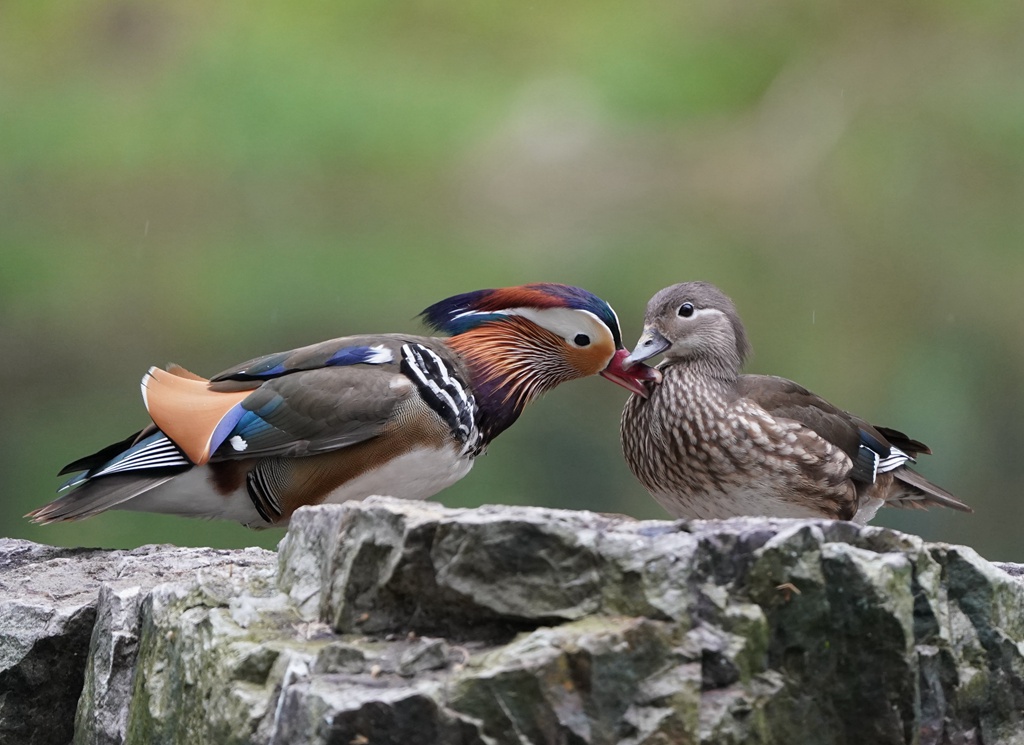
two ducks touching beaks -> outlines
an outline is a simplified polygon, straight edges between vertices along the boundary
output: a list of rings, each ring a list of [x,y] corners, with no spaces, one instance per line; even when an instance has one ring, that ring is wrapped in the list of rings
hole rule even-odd
[[[63,486],[64,495],[28,515],[37,524],[80,519],[114,508],[233,520],[254,528],[286,525],[297,507],[382,494],[411,499],[427,499],[468,474],[476,457],[536,398],[561,383],[598,374],[631,391],[620,421],[622,448],[633,475],[674,518],[723,518],[741,515],[827,518],[867,522],[882,504],[909,507],[937,504],[969,512],[969,507],[907,466],[928,447],[896,430],[874,426],[781,377],[739,374],[751,347],[733,302],[711,283],[687,282],[662,289],[647,305],[643,334],[631,353],[623,346],[618,320],[610,305],[582,288],[548,283],[470,292],[442,300],[420,314],[427,326],[447,337],[383,334],[344,337],[244,362],[207,380],[178,366],[149,369],[142,381],[142,395],[152,422],[130,437],[66,466],[60,473],[80,473]],[[656,369],[643,362],[659,355],[664,359]]]

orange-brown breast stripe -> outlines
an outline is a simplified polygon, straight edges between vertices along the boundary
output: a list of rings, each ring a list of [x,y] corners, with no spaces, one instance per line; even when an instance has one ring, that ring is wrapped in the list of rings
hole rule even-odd
[[[419,447],[443,447],[451,438],[449,426],[419,399],[402,406],[384,432],[374,438],[334,451],[311,456],[287,459],[287,486],[277,496],[282,509],[281,520],[287,520],[295,510],[302,506],[322,503],[329,494],[349,481]]]

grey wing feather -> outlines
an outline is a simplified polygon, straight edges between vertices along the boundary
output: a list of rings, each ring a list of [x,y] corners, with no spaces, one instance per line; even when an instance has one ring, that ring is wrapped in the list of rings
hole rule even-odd
[[[414,386],[399,372],[358,365],[350,367],[328,368],[298,372],[265,382],[242,402],[242,406],[251,413],[241,420],[211,460],[219,460],[268,456],[301,456],[324,452],[355,444],[379,435],[391,421],[397,407],[416,393]]]
[[[211,459],[215,461],[260,456],[304,456],[349,446],[379,435],[391,422],[397,408],[411,397],[418,395],[415,387],[401,369],[401,348],[406,342],[430,347],[457,369],[463,371],[462,363],[441,339],[403,334],[380,334],[345,337],[255,359],[224,371],[211,379],[210,389],[227,391],[253,390],[241,405],[247,411]],[[364,358],[368,347],[376,351],[371,360]],[[352,350],[362,351],[351,357]]]
[[[882,445],[888,448],[889,442],[878,430],[866,421],[837,407],[791,380],[775,376],[745,375],[740,377],[738,388],[741,395],[755,402],[772,415],[797,421],[842,450],[855,462],[858,457],[862,430],[868,433]]]
[[[864,451],[861,447],[862,433],[866,433],[876,444],[871,447],[887,450],[894,446],[912,456],[932,452],[926,445],[890,428],[874,426],[859,417],[838,408],[788,379],[771,376],[746,375],[741,377],[741,394],[757,402],[774,416],[789,418],[799,422],[842,449],[850,456],[854,466],[849,477],[868,484],[875,480],[874,463],[863,463]],[[962,511],[971,512],[971,508],[948,491],[932,483],[910,468],[903,466],[891,472],[894,479],[912,488],[923,500]]]
[[[180,473],[181,468],[171,472],[153,476],[134,474],[112,475],[90,481],[27,515],[34,523],[42,524],[83,519],[90,517],[122,504],[167,482]]]
[[[337,353],[348,348],[379,347],[389,349],[394,357],[403,343],[409,340],[430,340],[425,338],[396,334],[378,334],[341,337],[282,352],[274,353],[255,358],[226,369],[211,378],[212,387],[216,390],[236,390],[239,383],[250,382],[255,379],[267,379],[302,371],[319,369],[329,365]]]
[[[925,501],[937,504],[964,512],[973,512],[973,509],[946,490],[934,484],[926,479],[920,474],[907,467],[903,467],[893,472],[894,478],[923,492]]]

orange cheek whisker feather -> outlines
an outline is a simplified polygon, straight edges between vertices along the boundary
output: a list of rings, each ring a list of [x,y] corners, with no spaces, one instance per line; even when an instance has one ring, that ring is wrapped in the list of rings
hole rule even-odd
[[[525,320],[513,317],[474,330],[452,338],[449,343],[461,353],[477,364],[483,382],[495,384],[505,392],[502,402],[521,408],[555,385],[580,376],[565,359],[551,351],[566,348],[563,340],[556,335]]]

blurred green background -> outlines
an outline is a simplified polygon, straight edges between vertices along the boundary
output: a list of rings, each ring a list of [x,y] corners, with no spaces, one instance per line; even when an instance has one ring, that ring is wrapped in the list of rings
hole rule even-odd
[[[61,465],[130,433],[146,422],[137,383],[148,366],[173,361],[208,375],[247,358],[349,333],[418,330],[417,311],[455,292],[534,281],[560,281],[587,287],[616,306],[631,346],[651,293],[686,278],[713,280],[735,298],[755,344],[750,370],[785,375],[878,423],[904,430],[935,449],[920,470],[975,506],[976,514],[885,510],[877,521],[938,540],[968,543],[991,559],[1024,561],[1020,491],[1024,460],[1024,4],[980,1],[839,2],[812,0],[621,3],[595,0],[505,6],[483,2],[180,2],[15,0],[0,5],[0,372],[5,393],[0,461],[1,534],[61,545],[132,546],[149,542],[220,546],[275,545],[284,533],[154,515],[111,513],[73,525],[34,527],[20,515],[52,498]],[[626,469],[618,450],[617,420],[626,393],[598,378],[563,386],[527,410],[466,479],[437,498],[453,507],[515,502],[663,517]]]

